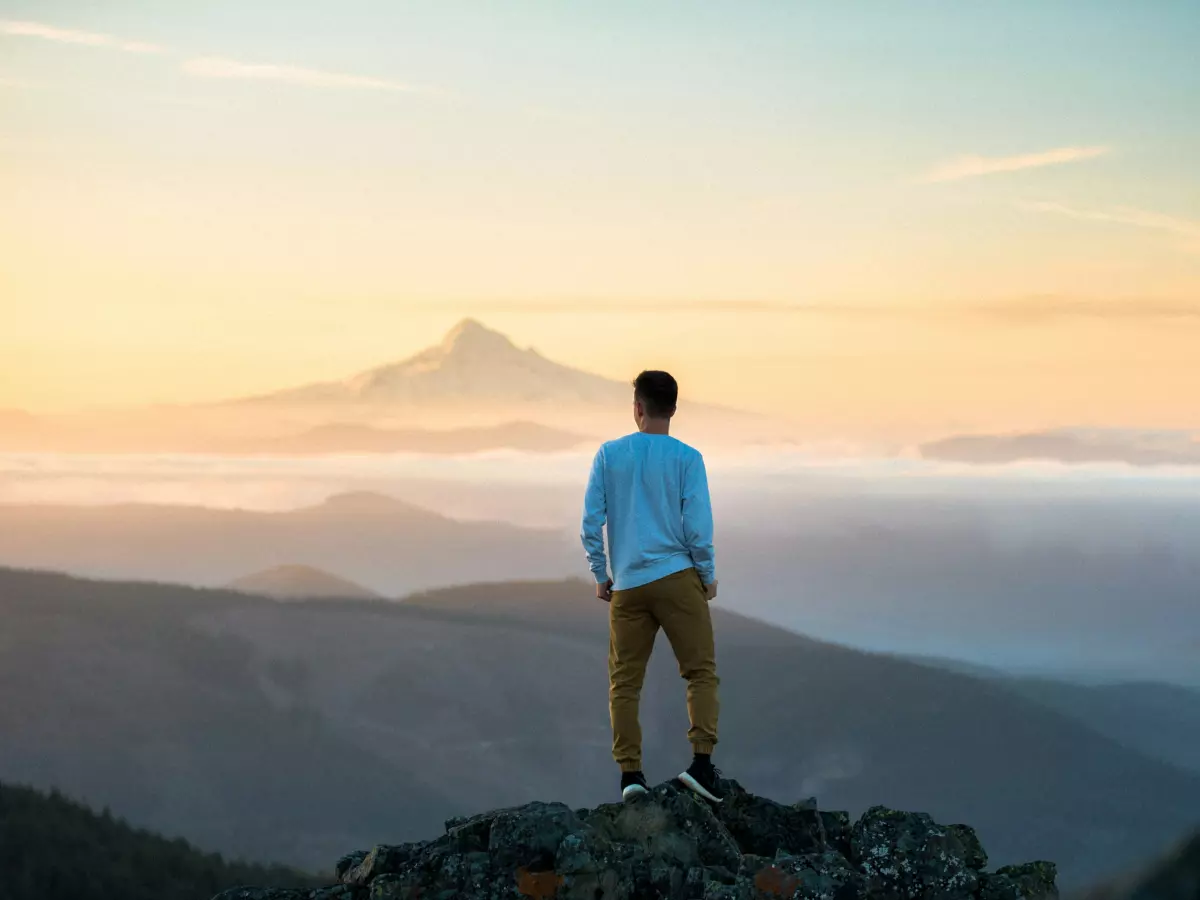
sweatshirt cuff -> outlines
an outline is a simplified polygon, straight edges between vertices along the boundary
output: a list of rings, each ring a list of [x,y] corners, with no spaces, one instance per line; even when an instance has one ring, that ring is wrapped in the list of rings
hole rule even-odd
[[[704,568],[697,570],[702,582],[705,586],[710,585],[716,581],[715,568]]]
[[[600,571],[593,570],[593,575],[597,584],[605,584],[611,580],[606,570]]]

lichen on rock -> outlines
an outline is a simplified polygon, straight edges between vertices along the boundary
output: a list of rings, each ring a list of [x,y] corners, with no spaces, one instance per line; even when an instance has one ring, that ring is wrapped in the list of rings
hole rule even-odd
[[[726,802],[712,806],[670,782],[628,802],[575,811],[560,803],[535,803],[447,821],[444,835],[424,842],[380,846],[346,855],[335,864],[339,885],[315,891],[240,888],[220,894],[216,900],[499,900],[506,897],[539,900],[1057,900],[1054,864],[1037,862],[986,873],[987,857],[974,831],[965,825],[940,825],[924,814],[874,807],[853,824],[846,813],[820,810],[814,800],[787,806],[749,793],[734,781],[726,781]]]

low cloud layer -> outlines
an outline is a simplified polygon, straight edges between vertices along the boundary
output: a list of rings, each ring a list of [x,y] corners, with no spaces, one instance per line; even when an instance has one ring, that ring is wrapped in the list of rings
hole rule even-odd
[[[1000,435],[960,435],[922,445],[922,454],[928,459],[990,465],[1037,460],[1068,464],[1123,463],[1134,466],[1200,466],[1200,435],[1190,431],[1119,429],[1056,429],[1047,431]]]

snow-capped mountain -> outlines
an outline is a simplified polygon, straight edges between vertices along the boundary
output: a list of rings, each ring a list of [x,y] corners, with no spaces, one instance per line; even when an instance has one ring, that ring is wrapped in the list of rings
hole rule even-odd
[[[8,428],[0,437],[0,449],[111,452],[193,452],[293,454],[379,452],[467,453],[503,448],[539,452],[585,445],[632,430],[632,385],[555,362],[535,350],[519,348],[506,336],[468,318],[454,327],[440,343],[403,360],[368,369],[339,380],[317,382],[255,396],[211,403],[167,406],[56,418],[26,429]],[[779,427],[757,416],[690,401],[685,386],[674,430],[682,439],[729,445],[779,439]]]
[[[384,411],[431,404],[448,404],[458,407],[480,404],[569,403],[611,403],[628,399],[629,385],[553,362],[533,349],[520,349],[508,337],[469,318],[456,325],[438,345],[432,346],[405,360],[373,368],[339,381],[315,383],[250,399],[252,403],[311,404],[344,403],[365,405]]]

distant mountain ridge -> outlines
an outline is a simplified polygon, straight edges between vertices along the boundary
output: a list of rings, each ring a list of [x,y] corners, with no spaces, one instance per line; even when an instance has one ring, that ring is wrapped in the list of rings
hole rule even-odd
[[[520,349],[506,336],[468,318],[451,329],[439,343],[398,362],[384,364],[344,377],[228,400],[35,419],[16,410],[0,417],[0,450],[122,452],[288,453],[418,452],[466,453],[505,448],[533,452],[560,450],[631,430],[632,385],[608,378],[550,360],[533,348]],[[680,437],[727,445],[786,440],[788,428],[757,415],[696,402],[684,384],[676,430]]]
[[[279,566],[238,578],[229,584],[230,588],[248,593],[257,594],[283,600],[312,599],[380,599],[381,595],[353,582],[311,566],[296,564]]]
[[[434,402],[455,405],[485,401],[534,400],[544,402],[606,403],[628,398],[630,388],[625,384],[550,361],[533,349],[520,349],[506,336],[468,318],[451,329],[442,342],[400,362],[375,367],[342,380],[315,383],[231,402],[260,405],[295,404],[357,403],[368,407],[418,405]]]
[[[440,343],[399,362],[382,365],[339,380],[321,382],[222,403],[225,409],[248,408],[309,417],[351,416],[394,423],[417,421],[441,428],[461,428],[465,419],[475,427],[512,427],[515,422],[534,423],[558,432],[620,434],[631,429],[632,385],[552,361],[533,348],[520,349],[507,336],[467,318],[450,330]],[[693,401],[684,384],[676,430],[683,436],[694,435],[727,444],[778,438],[784,432],[761,416]]]
[[[579,569],[581,553],[577,539],[560,531],[528,528],[502,522],[460,521],[388,495],[370,491],[353,491],[330,496],[319,504],[275,512],[176,505],[131,504],[82,506],[0,504],[0,565],[57,570],[84,576],[157,580],[217,588],[252,573],[298,562],[326,571],[342,573],[366,589],[387,597],[471,579],[488,572],[488,578],[561,577]]]

